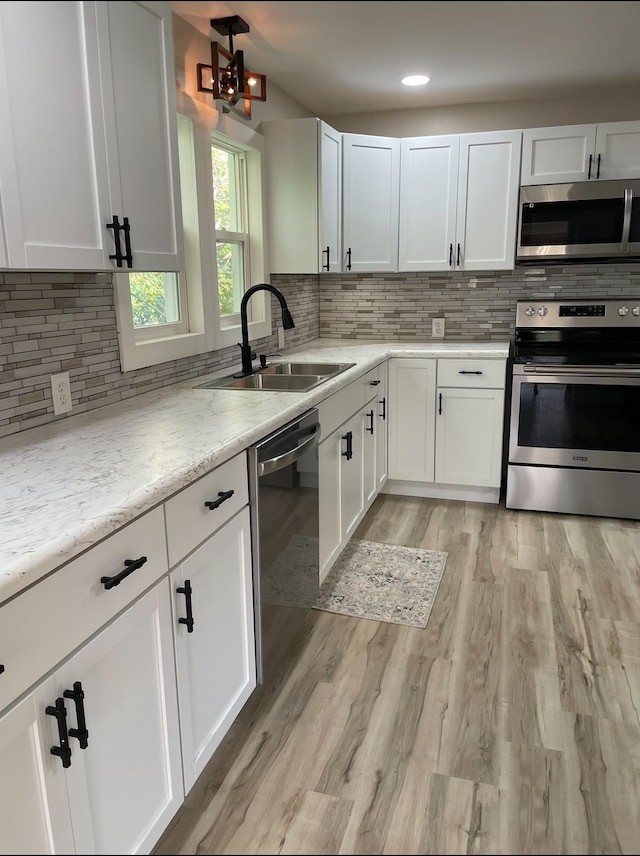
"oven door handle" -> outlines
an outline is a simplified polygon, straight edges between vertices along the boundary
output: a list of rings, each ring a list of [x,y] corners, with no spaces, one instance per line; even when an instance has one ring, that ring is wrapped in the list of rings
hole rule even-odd
[[[524,374],[530,374],[559,375],[570,375],[578,377],[603,376],[622,377],[640,377],[640,368],[624,367],[589,366],[551,365],[532,365],[524,366]]]

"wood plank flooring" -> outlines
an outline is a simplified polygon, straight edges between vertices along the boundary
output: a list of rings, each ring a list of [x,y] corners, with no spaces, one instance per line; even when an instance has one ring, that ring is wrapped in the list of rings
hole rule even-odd
[[[640,526],[639,522],[507,510],[500,506],[379,495],[354,537],[449,552],[445,572],[426,630],[312,611],[292,642],[295,652],[273,682],[254,693],[154,851],[158,854],[595,854],[638,853],[640,849]]]

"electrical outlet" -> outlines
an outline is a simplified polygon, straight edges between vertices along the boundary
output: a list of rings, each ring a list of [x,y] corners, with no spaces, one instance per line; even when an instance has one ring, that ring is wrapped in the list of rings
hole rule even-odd
[[[282,327],[278,327],[277,333],[278,337],[278,349],[282,349],[285,347],[285,343],[284,330]]]
[[[445,318],[432,318],[432,338],[444,338],[445,332]]]
[[[53,406],[55,415],[59,415],[68,412],[72,409],[72,405],[69,372],[63,372],[51,376],[51,385]]]

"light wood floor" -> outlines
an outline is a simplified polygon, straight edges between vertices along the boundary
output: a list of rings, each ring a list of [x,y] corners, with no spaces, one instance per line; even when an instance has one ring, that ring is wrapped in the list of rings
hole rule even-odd
[[[509,511],[493,505],[380,496],[373,505],[354,537],[449,552],[445,573],[426,630],[312,611],[292,648],[298,651],[274,686],[255,692],[155,850],[159,854],[465,854],[588,854],[639,853],[640,844],[640,522]]]

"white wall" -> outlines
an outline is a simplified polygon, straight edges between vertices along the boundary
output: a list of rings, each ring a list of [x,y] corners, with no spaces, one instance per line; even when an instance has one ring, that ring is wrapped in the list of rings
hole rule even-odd
[[[425,108],[391,110],[354,114],[329,115],[321,117],[337,131],[399,137],[458,133],[616,121],[640,120],[640,87],[595,88],[582,96],[511,102],[501,102],[466,104]]]

